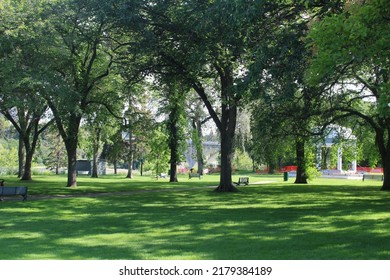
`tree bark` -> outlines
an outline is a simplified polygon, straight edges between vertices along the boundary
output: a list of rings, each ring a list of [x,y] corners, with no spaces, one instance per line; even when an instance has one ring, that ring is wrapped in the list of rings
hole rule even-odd
[[[219,185],[216,190],[220,192],[233,192],[237,191],[236,187],[233,185],[232,178],[232,169],[233,147],[233,137],[231,137],[231,133],[229,134],[226,130],[226,133],[221,134],[221,164],[220,181]]]
[[[92,172],[91,177],[94,178],[98,178],[98,168],[99,152],[100,134],[100,130],[99,128],[96,132],[96,137],[93,144],[93,155]]]
[[[72,143],[69,139],[68,141],[65,141],[68,159],[68,170],[67,183],[67,187],[76,187],[77,185],[76,160],[77,162],[77,141],[73,142]]]
[[[132,171],[133,167],[133,152],[131,151],[130,150],[129,159],[128,166],[129,164],[128,171],[126,177],[127,178],[132,179],[133,177]]]
[[[114,174],[117,175],[117,160],[114,160],[113,164],[114,166]]]
[[[178,182],[177,173],[177,163],[179,162],[178,147],[178,123],[179,115],[180,113],[178,108],[179,104],[175,103],[177,102],[175,95],[172,99],[174,104],[170,104],[172,105],[171,110],[169,117],[169,121],[168,128],[170,132],[169,142],[170,154],[170,175],[169,173],[170,178],[169,182]],[[172,92],[172,94],[176,94],[176,92]]]
[[[276,165],[274,161],[270,161],[268,165],[268,174],[275,174]]]
[[[93,156],[92,167],[92,172],[91,177],[94,178],[98,178],[98,157],[97,153],[94,152]]]
[[[130,178],[129,179],[133,178],[132,170],[133,168],[134,153],[133,148],[132,136],[133,137],[131,130],[129,132],[129,146],[128,163],[129,165],[127,174],[126,178]]]
[[[29,125],[29,128],[32,128],[26,130],[26,133],[23,133],[22,136],[24,144],[26,158],[25,156],[25,163],[23,175],[21,179],[21,180],[28,181],[32,180],[32,169],[31,171],[32,165],[33,155],[34,155],[38,141],[39,136],[45,128],[41,130],[38,129],[40,116],[38,117],[33,119]]]
[[[384,174],[383,179],[384,177],[383,184],[381,190],[384,191],[390,191],[390,159],[385,159],[386,163],[383,164],[383,168]]]
[[[195,126],[194,124],[195,133],[197,133],[197,139],[198,143],[195,143],[197,149],[196,149],[198,168],[198,173],[201,175],[203,175],[204,171],[204,161],[203,156],[202,137],[203,139],[202,130],[202,124],[200,120],[197,120]]]
[[[234,154],[234,144],[233,142],[235,133],[237,117],[237,102],[233,90],[233,75],[231,66],[227,66],[223,68],[216,66],[221,80],[221,99],[222,103],[221,108],[222,108],[220,133],[221,137],[221,164],[220,183],[216,190],[220,192],[234,192],[238,189],[233,185],[232,178],[232,162]]]
[[[297,172],[296,177],[295,184],[307,184],[306,164],[305,157],[305,140],[301,138],[296,140],[296,152],[297,168]]]
[[[21,135],[19,133],[19,140],[18,157],[18,165],[19,163],[18,172],[18,178],[21,178],[23,176],[24,168],[25,153],[24,152],[24,143]]]
[[[64,141],[66,148],[68,159],[68,170],[67,187],[77,187],[77,177],[76,168],[77,154],[78,138],[79,128],[82,117],[73,115],[69,117],[69,126],[66,133],[64,130],[60,131],[63,136]]]
[[[34,151],[30,149],[29,151],[26,151],[26,158],[25,162],[23,176],[22,174],[21,180],[25,181],[29,181],[32,180],[32,172],[31,167],[32,169],[32,163]]]
[[[3,111],[1,112],[12,124],[19,133],[19,138],[18,159],[19,163],[18,176],[22,180],[32,180],[32,172],[31,170],[33,157],[38,141],[39,136],[52,122],[51,120],[40,129],[39,128],[39,122],[47,107],[43,107],[39,112],[39,110],[31,112],[27,111],[23,108],[18,108],[18,121],[7,111]]]
[[[383,184],[381,188],[381,191],[390,191],[390,159],[389,155],[390,149],[390,128],[387,129],[388,135],[387,139],[386,140],[384,129],[377,128],[376,130],[375,128],[376,136],[376,143],[382,160],[383,170]]]

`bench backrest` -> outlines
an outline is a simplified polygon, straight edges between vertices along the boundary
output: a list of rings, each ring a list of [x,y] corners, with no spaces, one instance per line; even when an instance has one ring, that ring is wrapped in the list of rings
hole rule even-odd
[[[249,178],[247,177],[240,177],[239,180],[240,183],[247,183],[249,180]]]
[[[7,187],[1,186],[0,189],[0,195],[26,195],[27,193],[27,187]]]
[[[370,179],[383,180],[383,175],[377,174],[364,174],[363,177],[363,179]]]

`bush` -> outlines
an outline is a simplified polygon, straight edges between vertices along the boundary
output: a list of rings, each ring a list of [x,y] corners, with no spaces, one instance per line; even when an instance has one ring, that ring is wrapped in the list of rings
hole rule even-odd
[[[252,160],[247,153],[240,150],[237,150],[235,153],[233,161],[234,169],[241,170],[252,170],[253,167]]]

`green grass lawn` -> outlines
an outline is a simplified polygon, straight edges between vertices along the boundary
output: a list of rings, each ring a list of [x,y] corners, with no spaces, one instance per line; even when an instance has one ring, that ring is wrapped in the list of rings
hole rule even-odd
[[[269,176],[251,175],[250,182],[275,181],[270,183],[240,187],[241,192],[227,194],[214,192],[209,188],[190,188],[217,185],[218,175],[212,175],[202,179],[182,177],[178,184],[170,184],[164,179],[160,180],[138,177],[130,180],[112,176],[95,179],[80,177],[78,187],[73,189],[65,188],[66,177],[53,176],[36,177],[30,184],[6,177],[6,185],[28,185],[32,200],[24,202],[9,200],[0,203],[1,222],[0,227],[0,259],[184,259],[210,260],[232,259],[390,259],[390,193],[380,191],[380,182],[366,182],[347,180],[318,179],[307,185],[296,185],[282,181],[282,176]],[[80,193],[93,193],[113,191],[113,195],[96,197],[92,196],[33,200],[36,195]],[[132,193],[117,193],[131,190],[161,190],[156,192]],[[184,187],[190,189],[174,191],[170,190]]]

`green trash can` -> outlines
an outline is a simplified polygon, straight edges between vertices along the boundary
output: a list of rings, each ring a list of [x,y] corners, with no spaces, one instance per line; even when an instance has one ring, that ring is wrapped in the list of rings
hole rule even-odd
[[[284,172],[284,181],[288,181],[288,176],[289,176],[288,172]]]

